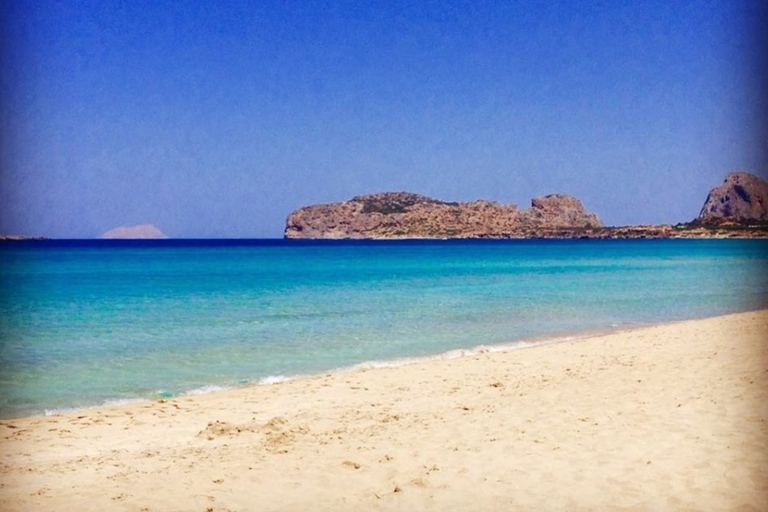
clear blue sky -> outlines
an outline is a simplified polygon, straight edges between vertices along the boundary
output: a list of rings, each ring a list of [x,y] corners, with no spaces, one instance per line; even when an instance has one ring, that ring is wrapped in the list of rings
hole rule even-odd
[[[361,193],[404,190],[455,202],[483,198],[526,207],[533,196],[557,192],[575,195],[608,225],[689,221],[697,215],[709,190],[735,169],[767,176],[766,100],[756,78],[765,72],[759,37],[765,27],[766,3],[759,1],[424,1],[353,2],[221,0],[215,1],[7,0],[3,5],[0,233],[91,238],[117,226],[152,222],[172,237],[281,237],[287,213],[306,204],[344,200]]]

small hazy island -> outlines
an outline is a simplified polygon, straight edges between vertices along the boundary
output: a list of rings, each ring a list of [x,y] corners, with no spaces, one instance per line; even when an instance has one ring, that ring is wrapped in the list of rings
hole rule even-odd
[[[735,172],[728,175],[723,184],[711,190],[697,218],[688,223],[673,225],[647,225],[616,227],[605,227],[595,213],[589,212],[577,198],[562,194],[553,194],[532,199],[530,208],[520,210],[516,205],[483,200],[468,202],[447,202],[408,192],[390,192],[357,196],[347,201],[302,207],[288,215],[284,236],[290,239],[382,239],[415,238],[691,238],[768,237],[768,182],[757,176],[744,172]]]
[[[143,225],[117,227],[102,234],[101,239],[165,239],[169,237],[153,224],[141,224]]]
[[[35,237],[19,235],[0,235],[0,241],[16,241],[39,240],[47,240],[47,237]]]

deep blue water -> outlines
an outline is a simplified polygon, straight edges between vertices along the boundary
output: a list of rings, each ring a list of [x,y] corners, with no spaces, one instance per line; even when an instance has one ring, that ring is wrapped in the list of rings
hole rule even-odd
[[[0,416],[11,417],[134,399],[146,399],[259,382],[269,378],[326,372],[365,362],[437,355],[455,349],[557,336],[586,331],[695,318],[768,307],[768,240],[453,241],[319,242],[272,240],[211,240],[113,241],[33,241],[0,243]]]

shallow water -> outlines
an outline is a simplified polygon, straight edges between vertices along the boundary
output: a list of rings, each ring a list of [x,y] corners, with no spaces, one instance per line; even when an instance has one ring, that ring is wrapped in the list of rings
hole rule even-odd
[[[0,244],[0,277],[3,291],[0,306],[0,416],[11,417],[125,400],[146,399],[329,371],[367,362],[437,355],[451,350],[604,329],[695,318],[768,307],[768,240],[463,241],[344,242],[172,240],[168,241],[36,241]]]

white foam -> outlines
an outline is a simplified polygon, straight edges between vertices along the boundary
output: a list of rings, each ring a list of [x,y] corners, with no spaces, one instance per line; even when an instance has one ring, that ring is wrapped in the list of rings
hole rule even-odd
[[[258,385],[268,385],[295,380],[302,377],[300,376],[291,376],[279,375],[273,376],[271,375],[258,380]]]
[[[439,354],[386,360],[371,360],[315,374],[271,375],[258,379],[256,385],[271,385],[321,375],[329,375],[385,368],[394,368],[436,360],[447,360],[478,356],[482,354],[506,352],[546,345],[578,340],[605,333],[607,331],[588,331],[572,335],[526,339],[491,345],[479,345],[469,348],[452,349]],[[78,412],[86,410],[146,402],[151,400],[144,398],[127,398],[121,399],[109,400],[100,405],[85,407],[45,409],[44,415],[48,416]],[[182,393],[178,396],[202,395],[210,393],[234,389],[234,386],[205,385]],[[155,399],[164,397],[165,390],[157,390]],[[241,385],[249,385],[251,381],[243,380]],[[608,331],[617,331],[620,329],[611,329]]]
[[[373,360],[355,364],[350,366],[339,368],[330,373],[344,373],[365,370],[383,368],[390,368],[404,366],[416,363],[422,360],[421,358],[398,358],[400,359],[386,360]]]
[[[556,337],[549,337],[538,339],[529,339],[491,345],[479,345],[468,348],[454,349],[434,355],[386,360],[372,360],[333,370],[328,373],[344,373],[372,369],[397,367],[437,360],[450,360],[476,356],[489,353],[500,353],[546,345],[578,340],[589,337],[595,333],[585,333],[581,335],[572,335]]]
[[[101,406],[108,407],[113,407],[132,404],[139,403],[147,402],[147,399],[139,398],[125,398],[121,399],[116,399],[106,400]]]
[[[383,368],[394,368],[436,360],[444,360],[457,359],[476,356],[481,354],[503,352],[525,348],[562,341],[567,341],[576,338],[569,337],[563,338],[550,339],[539,341],[516,341],[505,344],[493,345],[480,345],[471,348],[453,349],[439,354],[416,357],[402,358],[387,360],[373,360],[338,368],[328,372],[329,374],[346,373]]]
[[[147,399],[139,398],[124,398],[122,399],[112,399],[106,400],[100,404],[80,407],[65,407],[49,409],[44,409],[44,416],[52,416],[62,414],[69,414],[93,410],[108,407],[116,407],[120,406],[147,402]]]
[[[66,414],[78,412],[85,409],[79,408],[56,408],[52,409],[44,409],[44,416],[49,417],[47,416],[52,416],[60,414]]]
[[[204,386],[187,391],[181,394],[183,396],[196,395],[200,395],[233,389],[230,387],[214,385],[206,385]]]

